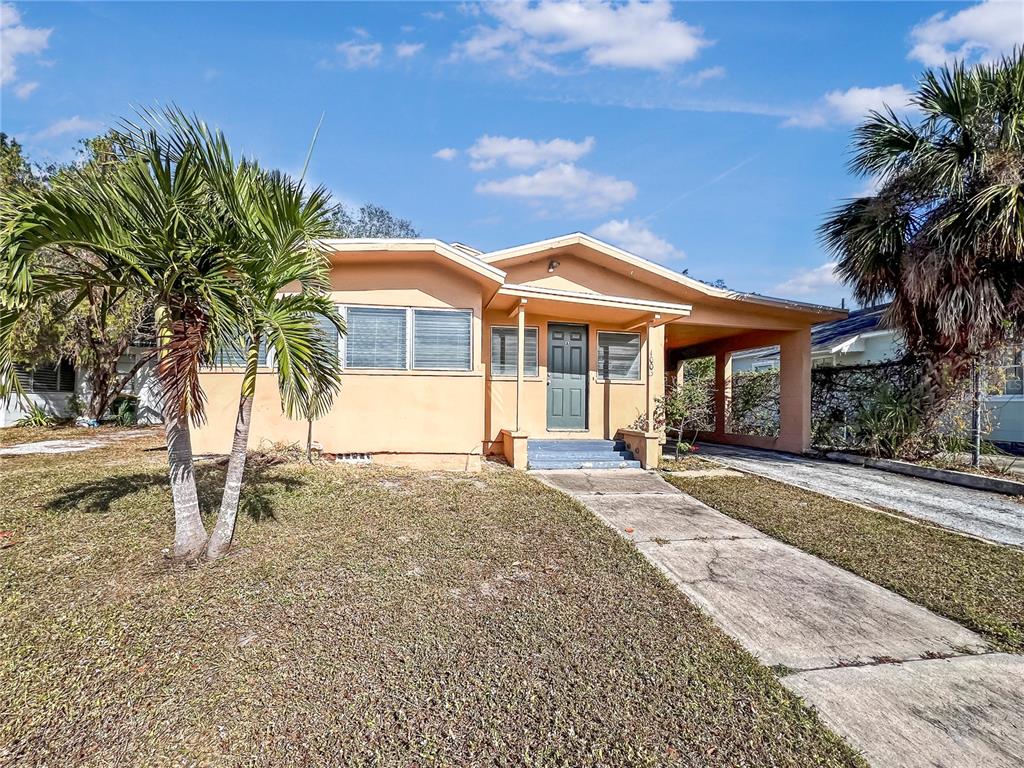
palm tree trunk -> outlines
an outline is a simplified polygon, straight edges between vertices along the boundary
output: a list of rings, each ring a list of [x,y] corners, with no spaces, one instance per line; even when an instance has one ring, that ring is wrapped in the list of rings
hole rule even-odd
[[[201,516],[195,479],[188,416],[171,413],[169,408],[165,418],[170,481],[175,517],[174,556],[178,558],[192,560],[201,556],[207,541],[207,535]]]
[[[231,452],[229,459],[223,495],[216,523],[207,548],[207,557],[212,560],[222,557],[229,550],[234,534],[247,454],[248,439],[251,425],[251,414],[255,391],[255,379],[258,362],[259,339],[258,335],[250,344],[247,354],[246,374],[243,379]]]
[[[227,553],[233,538],[246,460],[247,448],[252,406],[254,397],[250,394],[241,396],[239,405],[231,453],[229,460],[223,495],[219,514],[207,550],[207,558],[216,559]]]

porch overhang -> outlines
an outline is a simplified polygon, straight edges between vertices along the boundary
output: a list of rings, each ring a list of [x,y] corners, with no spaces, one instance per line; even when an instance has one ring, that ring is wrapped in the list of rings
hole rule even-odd
[[[652,323],[659,326],[689,316],[693,306],[686,304],[681,304],[543,287],[531,285],[505,284],[497,291],[488,304],[486,308],[513,312],[522,302],[528,302],[528,311],[532,314],[585,321],[592,320],[627,326],[632,324],[652,322],[652,315],[657,317]]]

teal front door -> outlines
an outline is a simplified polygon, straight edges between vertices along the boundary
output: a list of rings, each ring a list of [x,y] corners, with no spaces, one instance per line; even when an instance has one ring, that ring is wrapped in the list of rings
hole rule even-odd
[[[550,430],[586,430],[587,388],[587,327],[582,325],[548,324],[547,426]]]

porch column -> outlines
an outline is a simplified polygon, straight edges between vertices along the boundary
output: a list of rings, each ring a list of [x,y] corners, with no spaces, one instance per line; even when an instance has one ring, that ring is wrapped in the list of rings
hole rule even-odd
[[[799,454],[810,447],[811,437],[811,340],[810,327],[786,333],[780,339],[780,431],[777,446],[780,450]]]
[[[665,358],[665,330],[663,325],[654,325],[659,316],[654,316],[647,324],[646,332],[647,344],[647,432],[654,432],[654,418],[656,407],[656,399],[664,396]]]
[[[715,425],[714,432],[716,436],[722,436],[726,434],[728,406],[731,398],[732,372],[731,352],[727,351],[716,351],[715,356]]]
[[[519,302],[517,310],[517,369],[516,392],[516,433],[521,431],[521,407],[523,393],[525,358],[525,304],[528,302],[524,299]]]

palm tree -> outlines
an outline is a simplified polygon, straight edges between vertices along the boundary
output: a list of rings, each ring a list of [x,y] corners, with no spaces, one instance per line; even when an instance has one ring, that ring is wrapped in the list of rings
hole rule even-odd
[[[330,197],[323,187],[307,194],[303,185],[278,172],[267,172],[245,157],[236,162],[223,135],[175,108],[145,115],[149,124],[165,123],[171,128],[166,133],[168,155],[178,157],[197,147],[200,166],[227,224],[227,248],[232,253],[240,312],[235,315],[234,324],[219,347],[239,353],[245,364],[232,444],[220,510],[205,553],[213,560],[226,554],[233,538],[244,473],[260,350],[271,349],[284,411],[292,418],[313,408],[326,413],[341,382],[337,345],[321,326],[324,321],[342,333],[344,325],[329,295],[329,262],[318,241],[332,232]]]
[[[833,211],[820,230],[824,242],[837,256],[837,272],[853,289],[854,297],[865,306],[891,299],[886,321],[904,334],[909,350],[924,359],[924,400],[939,397],[946,383],[962,376],[972,362],[1019,334],[1024,326],[1024,60],[1020,50],[1002,61],[966,68],[961,64],[924,73],[911,103],[920,117],[914,122],[897,117],[892,111],[874,112],[855,132],[852,172],[879,180],[877,193],[850,201]]]
[[[203,176],[200,147],[188,146],[171,159],[162,136],[155,130],[140,131],[119,143],[117,169],[101,174],[88,167],[40,191],[4,190],[0,197],[0,212],[4,225],[0,233],[0,392],[18,387],[7,341],[18,316],[32,301],[51,291],[84,289],[90,285],[109,285],[138,291],[156,302],[160,343],[157,371],[163,394],[163,411],[175,520],[174,555],[191,560],[202,555],[208,540],[200,512],[191,451],[190,423],[204,419],[204,396],[199,383],[200,365],[216,353],[216,343],[236,325],[241,308],[227,216]],[[48,249],[88,249],[97,259],[81,261],[57,271],[48,270],[44,256]]]
[[[328,410],[341,381],[337,345],[321,326],[321,318],[341,332],[345,325],[328,295],[329,262],[316,241],[328,231],[330,198],[319,189],[306,197],[302,185],[280,175],[243,164],[236,172],[229,207],[238,237],[240,293],[244,310],[232,344],[243,350],[245,363],[233,441],[220,510],[206,553],[212,560],[225,554],[232,540],[245,464],[261,345],[271,351],[284,410],[292,418],[305,413],[312,402],[321,413]]]

